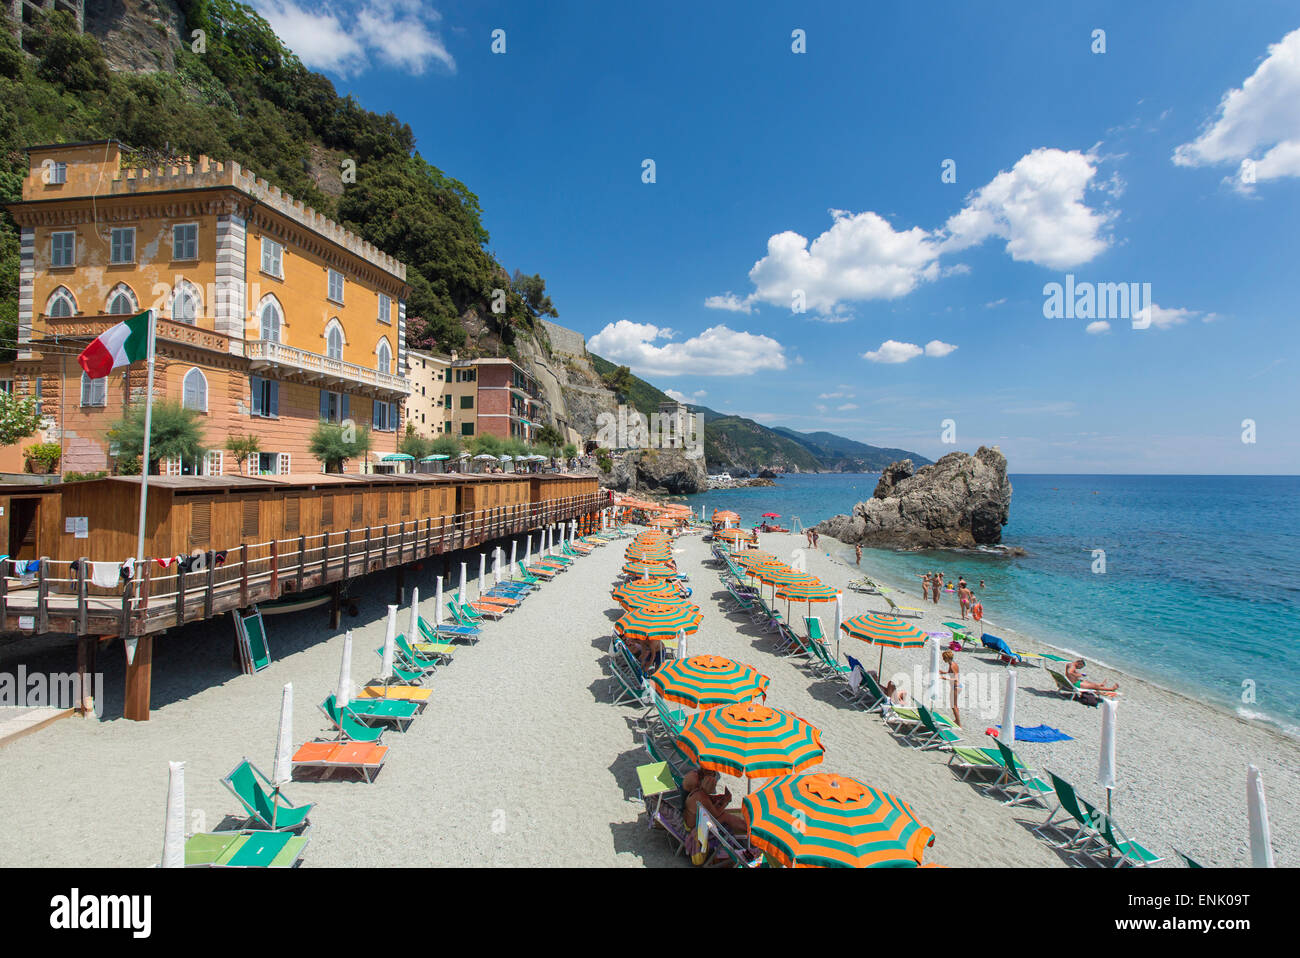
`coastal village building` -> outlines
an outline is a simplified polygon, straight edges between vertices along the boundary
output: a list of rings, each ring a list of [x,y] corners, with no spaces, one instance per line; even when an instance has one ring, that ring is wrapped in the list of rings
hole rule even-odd
[[[406,407],[407,419],[420,434],[431,438],[451,434],[467,441],[480,434],[533,442],[537,430],[551,419],[549,405],[542,397],[538,381],[509,358],[460,359],[454,351],[448,358],[419,349],[408,353],[410,392]]]
[[[21,201],[9,207],[21,230],[18,353],[11,371],[0,371],[16,395],[38,397],[44,416],[44,439],[62,443],[62,472],[112,470],[117,452],[105,433],[132,403],[142,402],[147,381],[144,362],[92,381],[83,376],[75,357],[92,339],[125,317],[151,307],[157,311],[155,399],[178,401],[201,413],[209,451],[197,462],[163,462],[165,474],[232,475],[240,470],[222,445],[231,434],[257,434],[262,453],[244,471],[280,475],[321,470],[307,446],[318,420],[350,421],[373,430],[373,449],[366,459],[346,463],[347,472],[360,472],[397,447],[409,394],[405,345],[406,269],[403,264],[238,165],[203,158],[156,167],[135,166],[117,141],[31,147]],[[9,448],[0,471],[21,472],[21,449]]]

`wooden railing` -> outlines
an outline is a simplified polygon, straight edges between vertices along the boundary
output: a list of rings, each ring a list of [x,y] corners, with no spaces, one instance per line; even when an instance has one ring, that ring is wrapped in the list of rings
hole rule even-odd
[[[509,537],[542,530],[557,523],[583,519],[582,533],[594,530],[597,513],[610,504],[607,494],[595,493],[536,503],[503,506],[450,516],[415,517],[392,523],[257,543],[235,543],[206,551],[202,568],[184,572],[177,563],[165,568],[154,559],[131,562],[132,576],[115,589],[92,585],[86,558],[74,563],[41,558],[32,577],[14,575],[8,563],[0,580],[0,632],[142,635],[262,602]]]

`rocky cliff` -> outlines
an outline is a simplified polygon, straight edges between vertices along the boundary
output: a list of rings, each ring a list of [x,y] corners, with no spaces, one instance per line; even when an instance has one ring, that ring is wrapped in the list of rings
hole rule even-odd
[[[662,494],[683,495],[708,491],[708,482],[703,457],[689,458],[682,449],[651,449],[619,453],[611,456],[611,470],[599,474],[602,485],[619,491],[636,491]]]
[[[817,531],[851,544],[909,548],[967,547],[1000,543],[1002,527],[1008,522],[1012,488],[1007,476],[1007,462],[998,447],[980,447],[974,456],[961,452],[950,453],[935,463],[916,470],[911,460],[895,461],[884,470],[871,499],[857,504],[850,515],[838,515],[817,525]]]

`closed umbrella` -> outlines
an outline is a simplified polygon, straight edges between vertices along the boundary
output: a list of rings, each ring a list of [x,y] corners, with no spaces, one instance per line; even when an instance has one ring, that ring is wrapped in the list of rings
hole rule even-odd
[[[467,596],[466,587],[466,583],[467,563],[463,561],[460,565],[460,575],[458,597],[463,600]]]
[[[1261,774],[1257,766],[1252,765],[1248,767],[1247,786],[1247,797],[1252,867],[1261,868],[1274,868],[1274,860],[1271,842],[1271,834]]]
[[[513,582],[517,560],[517,540],[511,539],[511,554],[508,572],[509,579]]]
[[[837,641],[836,648],[836,656],[838,662],[840,651],[840,645],[841,629],[843,621],[843,592],[837,594],[835,602],[835,633]]]
[[[499,546],[494,549],[494,559],[492,571],[493,573],[494,584],[499,586],[501,582],[501,571],[500,566],[501,550]]]
[[[1112,697],[1104,697],[1101,703],[1101,734],[1099,767],[1097,783],[1107,790],[1107,814],[1111,812],[1111,801],[1112,791],[1117,785],[1116,742],[1117,703]]]
[[[476,583],[476,591],[481,599],[483,590],[483,583],[485,576],[485,565],[486,553],[480,553],[480,559],[478,575]]]
[[[918,822],[907,802],[846,776],[819,772],[783,777],[743,799],[743,811],[750,828],[750,842],[772,860],[788,867],[918,867],[926,848],[933,844],[934,832]]]
[[[1001,742],[1011,749],[1015,742],[1015,702],[1017,686],[1017,677],[1015,671],[1009,667],[1006,671],[1007,676],[1002,715],[1002,724],[999,736]],[[1109,802],[1109,787],[1108,789],[1108,804]],[[1103,714],[1103,723],[1106,718]]]
[[[383,649],[381,669],[381,678],[386,684],[393,675],[395,652],[395,641],[397,626],[398,605],[389,605],[386,626],[386,631]]]
[[[443,593],[443,580],[442,576],[436,576],[436,588],[434,618],[436,627],[440,627],[442,623]]]
[[[349,629],[345,633],[340,671],[335,696],[336,702],[341,710],[351,702],[351,685],[352,633]]]
[[[531,564],[531,533],[529,533],[526,538],[526,544],[524,562],[526,567]]]
[[[276,751],[272,771],[272,782],[275,792],[275,803],[278,804],[279,789],[292,779],[292,728],[293,688],[292,683],[286,683],[282,690],[282,701]],[[341,709],[347,703],[339,703]]]
[[[169,762],[169,778],[161,868],[183,868],[185,864],[185,811],[184,762]]]
[[[926,642],[929,652],[928,687],[926,699],[928,706],[932,709],[940,707],[943,700],[942,692],[941,659],[941,654],[938,640],[932,637]]]

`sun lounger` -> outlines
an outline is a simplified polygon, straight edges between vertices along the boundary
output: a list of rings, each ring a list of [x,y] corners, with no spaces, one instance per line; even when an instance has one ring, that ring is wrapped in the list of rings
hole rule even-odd
[[[887,596],[881,595],[889,607],[887,610],[871,610],[873,614],[888,615],[900,618],[920,618],[924,614],[923,610],[899,606],[891,599]]]
[[[470,602],[453,600],[447,604],[455,611],[459,611],[458,622],[465,625],[479,625],[485,619],[499,620],[506,614],[505,610],[498,606],[494,606],[480,601]]]
[[[481,632],[477,627],[449,624],[431,625],[421,617],[418,624],[422,637],[432,643],[436,643],[449,639],[476,643]]]
[[[997,779],[985,789],[986,794],[993,792],[1002,794],[1007,797],[1003,805],[1016,806],[1031,804],[1044,804],[1044,796],[1051,794],[1053,790],[1050,784],[1028,771],[1012,749],[998,739],[994,739],[997,752],[1001,760],[1002,769]]]
[[[361,691],[359,699],[352,701],[366,700],[371,698],[411,702],[422,704],[427,703],[431,697],[432,689],[403,685],[383,686],[366,686]]]
[[[966,781],[972,772],[989,773],[999,773],[1003,771],[1002,759],[995,750],[968,746],[955,745],[950,748],[948,766],[961,773],[961,778]]]
[[[340,741],[354,741],[366,743],[376,743],[380,741],[384,729],[380,727],[372,727],[364,723],[357,715],[347,708],[339,709],[333,694],[318,706],[340,734]]]
[[[221,781],[243,806],[248,815],[241,829],[253,827],[275,831],[296,831],[307,827],[309,814],[315,804],[297,805],[282,794],[276,794],[277,790],[270,780],[245,757],[238,766],[224,777]]]
[[[946,749],[961,742],[961,735],[954,731],[950,723],[938,721],[935,716],[926,706],[918,704],[916,711],[921,723],[921,728],[917,729],[914,736],[909,736],[909,740],[923,749]]]
[[[676,854],[684,854],[687,838],[687,834],[680,810],[674,805],[661,802],[657,804],[649,814],[650,818],[650,827],[661,829],[668,836]]]
[[[373,727],[372,723],[381,722],[391,722],[404,730],[411,721],[424,707],[425,703],[375,698],[368,698],[350,701],[345,710],[363,723]],[[336,695],[331,694],[321,706],[328,716],[338,712]]]
[[[870,595],[880,595],[878,587],[869,578],[863,577],[849,582],[846,587],[850,590],[860,593]]]
[[[710,848],[716,855],[706,864],[745,868],[759,867],[763,860],[762,853],[742,843],[740,839],[724,827],[702,805],[696,805],[697,828],[706,828],[711,839]]]
[[[435,665],[425,662],[410,662],[400,649],[396,649],[392,665],[392,677],[399,681],[408,685],[421,685],[426,677],[433,674],[436,669]],[[383,659],[383,648],[379,648],[374,651]]]
[[[524,581],[530,583],[536,583],[540,579],[551,580],[559,573],[555,569],[538,565],[526,566],[520,561],[519,566]]]
[[[853,656],[846,656],[849,668],[843,687],[837,690],[837,694],[851,706],[870,712],[877,706],[883,693],[873,692],[866,681],[867,671]]]
[[[187,838],[184,851],[186,867],[242,868],[249,867],[294,867],[299,861],[308,842],[306,837],[292,835],[288,832],[239,831],[198,833]]]
[[[1067,841],[1057,847],[1072,851],[1076,860],[1086,855],[1115,867],[1126,865],[1141,867],[1165,860],[1128,837],[1110,817],[1081,798],[1066,781],[1049,771],[1052,787],[1057,796],[1058,804],[1043,824],[1034,830],[1041,835],[1044,830],[1053,829],[1067,837]],[[1075,824],[1072,834],[1065,831],[1070,821],[1053,822],[1057,811],[1064,811]]]
[[[435,666],[445,664],[451,660],[455,647],[452,643],[446,641],[409,643],[404,634],[399,634],[395,639],[396,648],[409,660],[418,661]]]
[[[387,746],[370,743],[353,741],[349,742],[307,742],[299,748],[292,759],[293,769],[304,768],[335,770],[352,770],[360,773],[367,782],[371,782],[386,760]]]
[[[613,705],[632,704],[647,708],[652,704],[647,693],[645,680],[638,663],[622,641],[616,638],[611,645],[610,656],[611,676],[614,683]]]
[[[660,804],[668,797],[680,793],[680,784],[667,761],[659,761],[637,767],[638,797],[648,810],[651,798],[656,799],[655,804]]]

